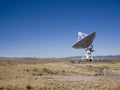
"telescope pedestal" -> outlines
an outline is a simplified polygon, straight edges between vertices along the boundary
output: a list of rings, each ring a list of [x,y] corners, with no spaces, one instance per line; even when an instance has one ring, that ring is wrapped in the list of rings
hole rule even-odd
[[[92,45],[86,48],[86,52],[85,57],[81,58],[84,59],[89,60],[91,62],[93,58],[92,54],[91,53],[95,50],[91,49],[94,47]]]

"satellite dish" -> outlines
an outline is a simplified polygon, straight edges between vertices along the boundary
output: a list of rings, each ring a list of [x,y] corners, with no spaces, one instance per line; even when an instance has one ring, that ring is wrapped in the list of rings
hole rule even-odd
[[[95,37],[96,33],[97,32],[94,32],[88,35],[81,32],[78,32],[78,40],[72,47],[76,49],[85,49],[86,50],[86,54],[85,57],[81,58],[83,59],[87,59],[91,61],[93,58],[91,54],[91,52],[95,51],[93,50],[93,46],[92,43]]]

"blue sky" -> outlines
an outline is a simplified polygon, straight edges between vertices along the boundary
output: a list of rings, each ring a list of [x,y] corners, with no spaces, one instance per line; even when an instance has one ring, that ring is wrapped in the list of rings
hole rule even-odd
[[[15,57],[60,57],[77,56],[86,54],[84,49],[78,50],[80,49],[73,49],[72,46],[77,40],[77,35],[78,31],[88,34],[94,31],[96,32],[96,37],[93,43],[95,51],[92,55],[116,55],[120,54],[120,1],[118,0],[0,0],[0,56]]]

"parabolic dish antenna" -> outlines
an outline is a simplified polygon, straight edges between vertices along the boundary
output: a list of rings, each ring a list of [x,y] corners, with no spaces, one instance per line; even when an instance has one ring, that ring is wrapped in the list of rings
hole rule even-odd
[[[78,40],[72,47],[76,49],[85,49],[86,50],[86,54],[85,57],[81,58],[83,59],[87,59],[91,61],[93,58],[91,54],[91,52],[95,51],[93,50],[93,46],[92,43],[95,37],[96,33],[97,32],[94,32],[88,35],[81,32],[78,32]]]

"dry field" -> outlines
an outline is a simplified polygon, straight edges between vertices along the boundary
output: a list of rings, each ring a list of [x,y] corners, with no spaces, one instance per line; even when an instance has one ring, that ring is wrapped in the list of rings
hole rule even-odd
[[[89,62],[85,61],[79,61],[79,64],[77,64],[76,65],[75,60],[0,60],[0,90],[120,90],[120,61],[119,59],[117,60],[106,60]]]

